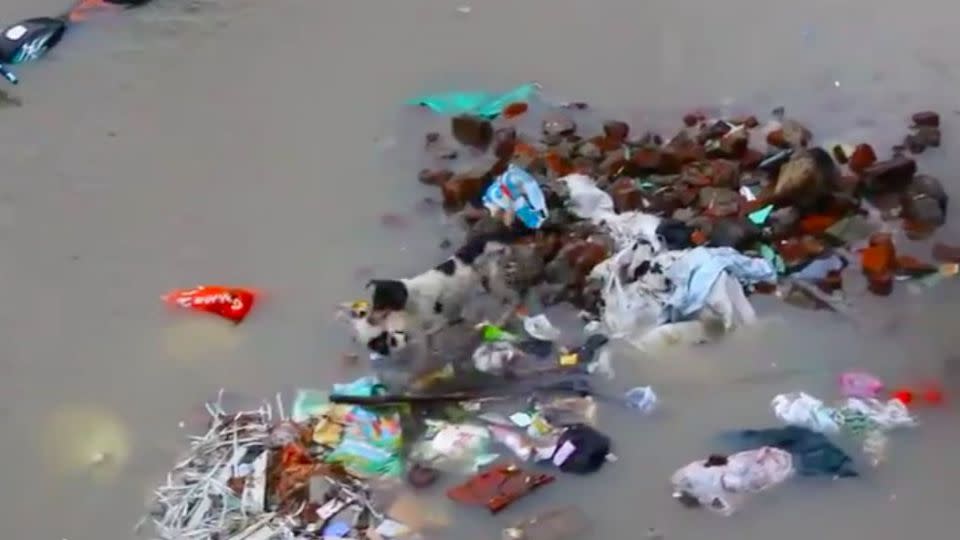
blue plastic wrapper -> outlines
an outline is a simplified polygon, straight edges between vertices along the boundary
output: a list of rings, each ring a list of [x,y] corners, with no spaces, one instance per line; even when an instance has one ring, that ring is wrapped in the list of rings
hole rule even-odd
[[[629,408],[637,410],[643,414],[649,414],[653,412],[657,406],[658,402],[658,397],[650,386],[630,388],[625,394],[626,403]]]
[[[483,197],[483,203],[492,212],[496,210],[513,210],[517,218],[527,227],[531,229],[538,229],[546,219],[548,215],[545,198],[541,189],[535,178],[521,168],[511,164],[503,174],[498,177],[489,187]]]

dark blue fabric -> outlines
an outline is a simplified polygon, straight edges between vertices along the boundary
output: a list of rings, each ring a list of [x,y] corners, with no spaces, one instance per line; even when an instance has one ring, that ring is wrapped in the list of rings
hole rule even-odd
[[[738,430],[722,433],[721,438],[726,445],[731,447],[736,451],[740,451],[768,446],[788,451],[794,457],[794,467],[801,476],[815,476],[824,475],[842,477],[859,477],[851,457],[835,445],[825,435],[800,427],[790,426],[781,428]]]

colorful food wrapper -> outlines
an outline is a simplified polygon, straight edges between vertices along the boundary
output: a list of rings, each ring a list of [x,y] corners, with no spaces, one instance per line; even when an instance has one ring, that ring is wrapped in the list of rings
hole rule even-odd
[[[492,212],[512,210],[522,223],[531,229],[538,229],[546,219],[548,215],[545,198],[541,189],[535,178],[521,168],[511,164],[503,174],[498,177],[489,187],[483,197],[484,205]]]
[[[255,302],[256,296],[254,292],[243,288],[213,285],[202,285],[189,289],[175,289],[167,293],[162,299],[168,304],[184,308],[215,314],[238,324],[243,321]]]
[[[400,454],[403,442],[401,420],[399,414],[395,413],[380,414],[361,407],[350,407],[341,418],[344,428],[342,439],[333,452],[326,457],[327,463],[340,463],[349,471],[360,476],[368,477],[381,476],[400,476],[404,470]]]

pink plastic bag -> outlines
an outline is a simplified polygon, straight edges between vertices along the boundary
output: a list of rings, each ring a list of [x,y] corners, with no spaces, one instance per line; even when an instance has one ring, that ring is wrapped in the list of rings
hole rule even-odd
[[[844,397],[877,398],[883,390],[885,386],[883,382],[874,375],[864,372],[847,372],[840,375],[839,379],[840,391]]]

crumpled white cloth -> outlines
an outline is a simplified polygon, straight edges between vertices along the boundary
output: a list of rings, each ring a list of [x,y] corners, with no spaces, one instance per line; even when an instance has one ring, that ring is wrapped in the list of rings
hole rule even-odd
[[[594,180],[588,176],[581,174],[570,174],[558,180],[566,184],[570,194],[568,209],[578,217],[591,220],[600,220],[615,214],[614,203],[610,195],[596,186]]]
[[[791,455],[786,451],[770,447],[756,449],[741,452],[728,456],[726,465],[706,466],[707,460],[693,462],[676,471],[671,478],[675,497],[679,497],[683,494],[694,497],[704,507],[721,514],[729,516],[738,510],[750,495],[764,491],[783,483],[795,473]]]

